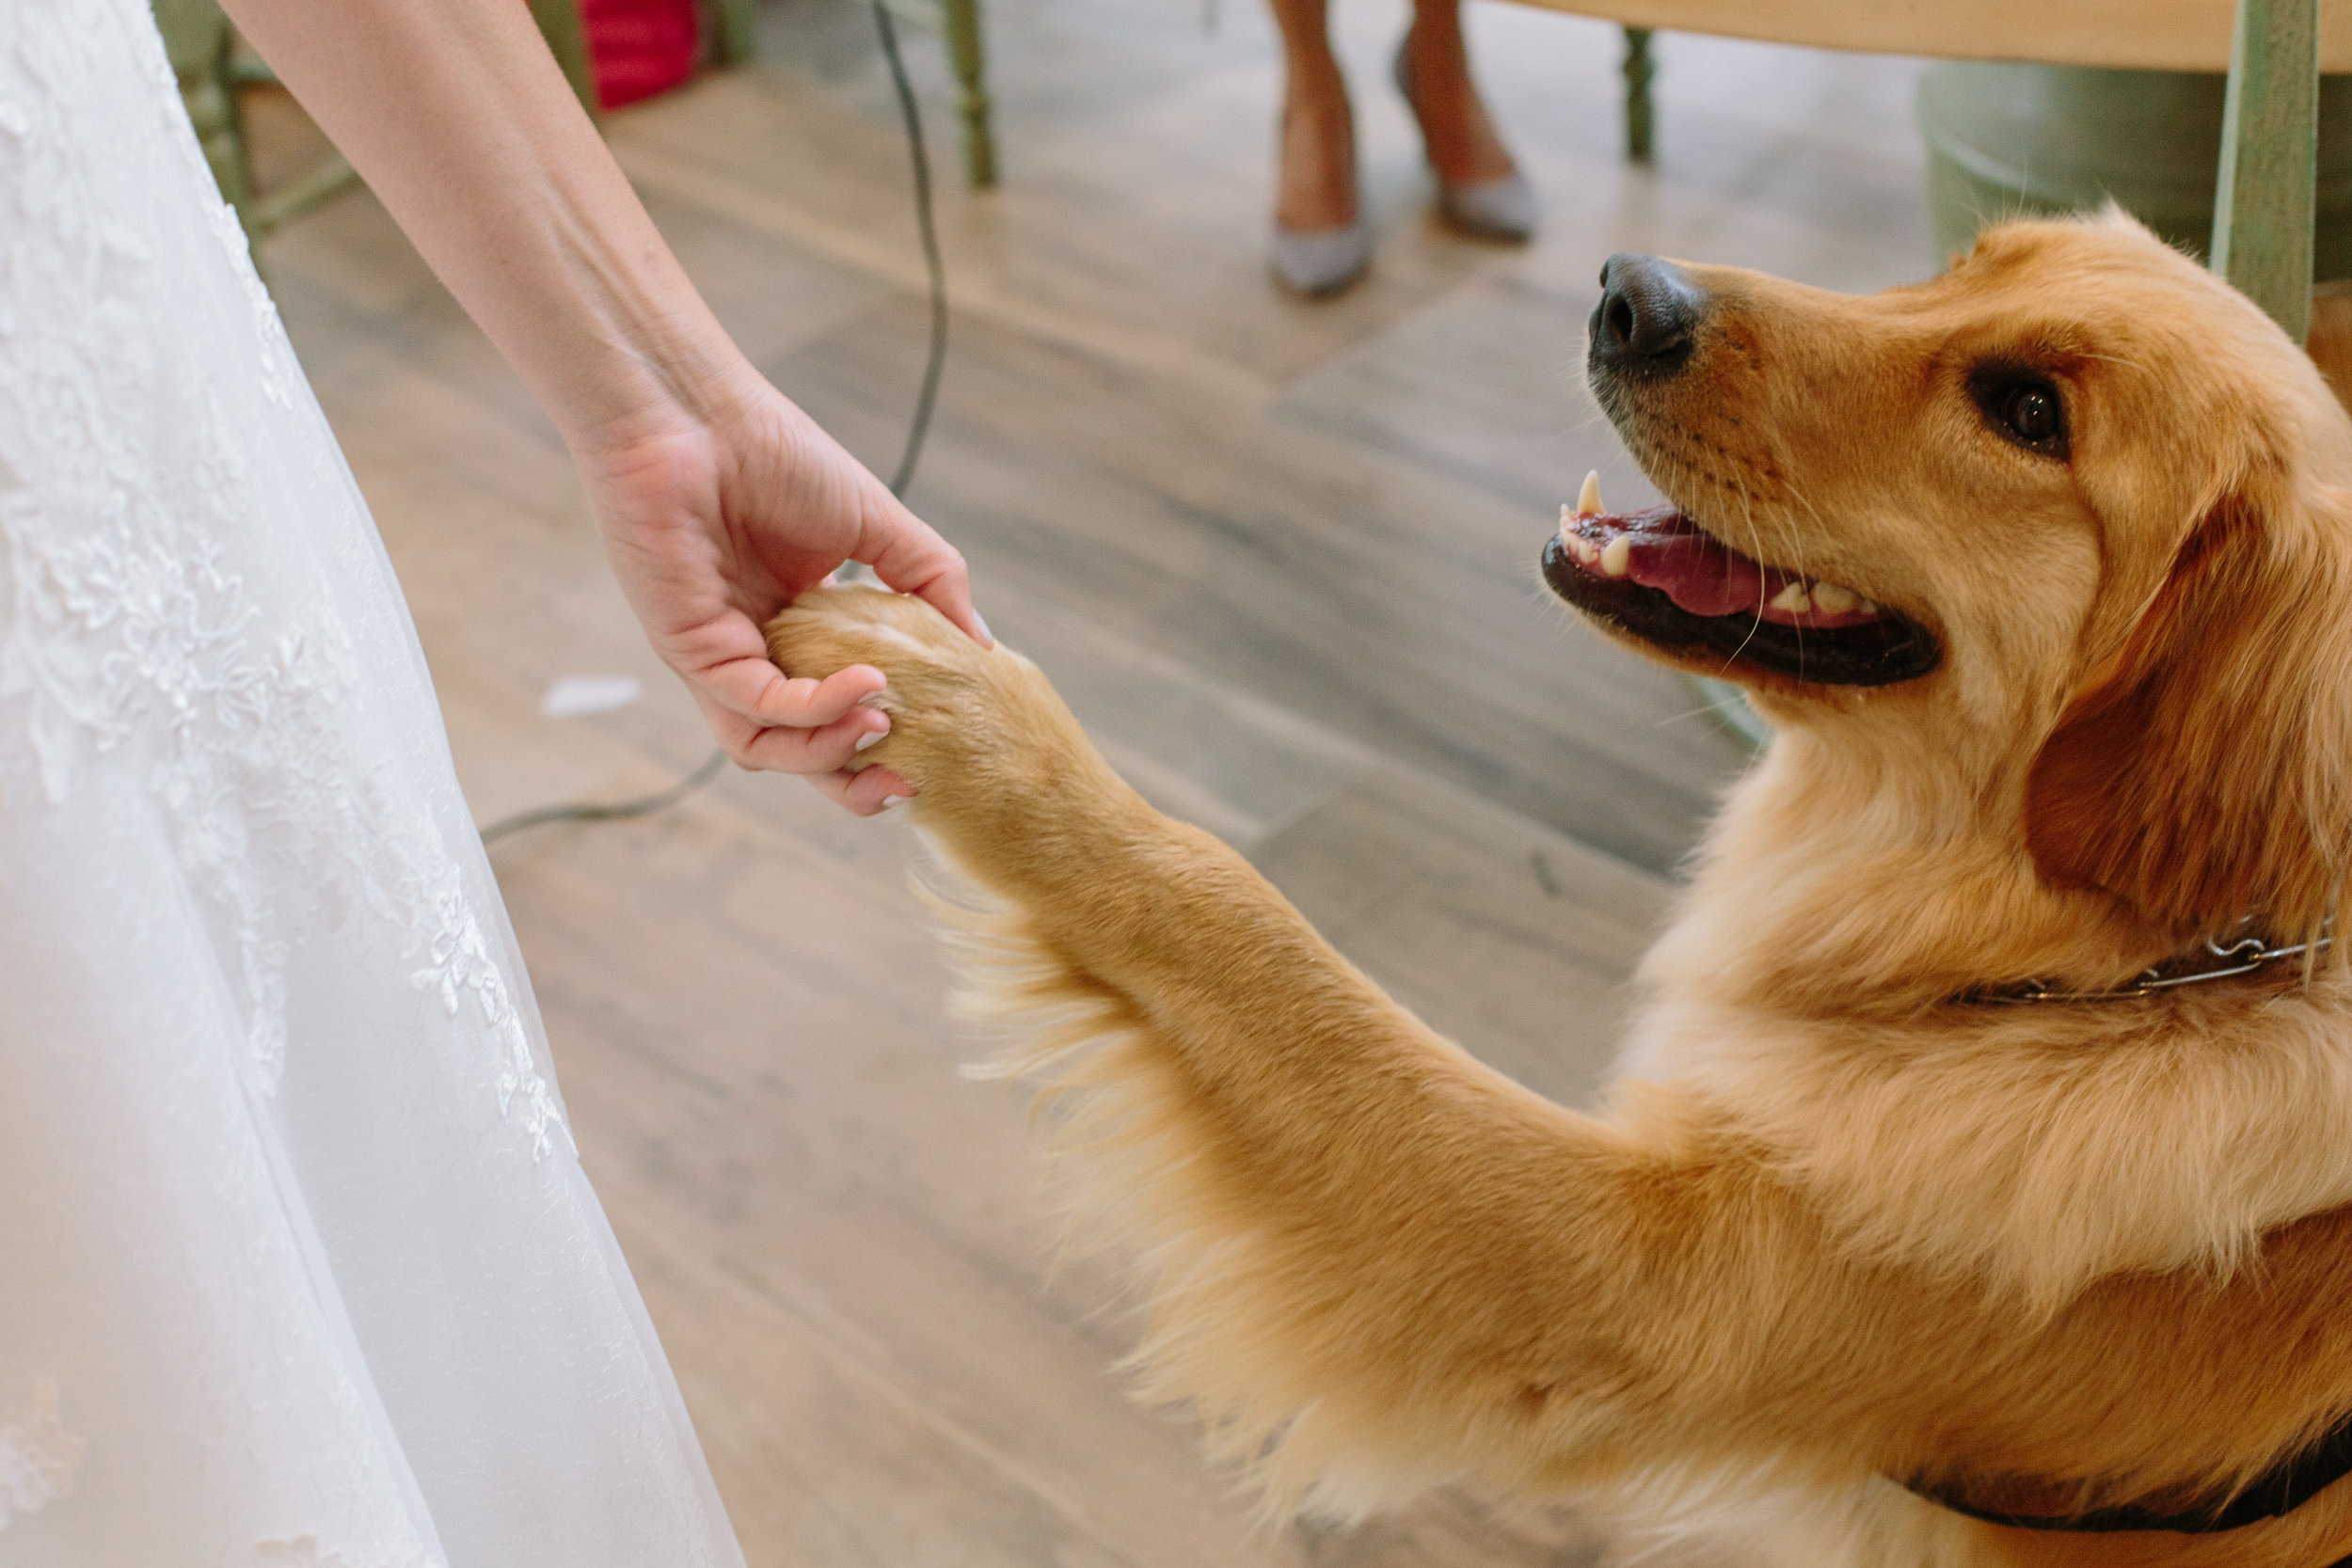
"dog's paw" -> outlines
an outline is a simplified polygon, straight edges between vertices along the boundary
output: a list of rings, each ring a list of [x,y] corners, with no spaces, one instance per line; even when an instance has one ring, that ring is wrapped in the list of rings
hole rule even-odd
[[[1057,769],[1056,755],[1087,743],[1035,664],[1006,648],[984,649],[924,600],[867,587],[832,587],[806,593],[764,628],[771,655],[789,676],[821,678],[853,664],[881,669],[889,684],[876,705],[893,717],[889,735],[856,758],[851,767],[886,765],[916,785],[926,816],[955,795],[959,784],[979,775],[1000,786],[993,793],[1047,788]]]

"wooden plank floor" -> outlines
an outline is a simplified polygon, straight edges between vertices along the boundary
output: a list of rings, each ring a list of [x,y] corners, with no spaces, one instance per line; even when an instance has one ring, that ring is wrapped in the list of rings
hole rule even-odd
[[[1624,247],[1741,261],[1838,288],[1874,288],[1931,271],[1905,63],[1664,38],[1657,170],[1619,163],[1614,29],[1508,7],[1473,7],[1473,32],[1502,119],[1549,205],[1543,238],[1521,251],[1465,244],[1430,225],[1418,148],[1380,71],[1398,18],[1352,5],[1334,20],[1359,89],[1366,199],[1381,235],[1374,277],[1340,301],[1310,307],[1276,293],[1263,265],[1276,67],[1262,15],[1157,0],[1003,0],[988,15],[1007,185],[977,198],[954,181],[951,99],[935,40],[909,39],[931,126],[957,321],[943,404],[912,500],[967,551],[992,624],[1052,672],[1118,766],[1156,801],[1239,844],[1348,952],[1425,1018],[1544,1093],[1577,1100],[1602,1073],[1630,970],[1713,795],[1742,762],[1678,682],[1567,626],[1532,572],[1552,513],[1592,466],[1618,504],[1648,495],[1580,389],[1581,327],[1600,259]],[[1356,1530],[1264,1529],[1179,1416],[1136,1407],[1109,1369],[1133,1332],[1104,1264],[1044,1271],[1050,1244],[1013,1097],[961,1082],[940,962],[905,883],[905,830],[847,818],[792,782],[734,775],[663,818],[517,838],[497,854],[586,1161],[645,1291],[754,1568],[796,1564],[1212,1566],[1598,1563],[1610,1548],[1572,1516],[1446,1492]],[[690,705],[638,641],[549,426],[363,192],[275,239],[263,259],[297,346],[371,501],[413,605],[476,814],[658,787],[708,750]],[[924,316],[900,135],[864,8],[850,0],[782,0],[764,10],[761,63],[611,119],[612,142],[695,278],[757,364],[879,468],[894,462],[922,361]],[[538,692],[567,673],[639,674],[649,700],[592,721],[542,720]],[[272,167],[298,165],[310,140],[297,116],[258,103]]]

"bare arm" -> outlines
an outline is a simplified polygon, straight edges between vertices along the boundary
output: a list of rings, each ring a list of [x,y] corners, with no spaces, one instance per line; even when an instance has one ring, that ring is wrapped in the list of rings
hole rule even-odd
[[[855,811],[878,810],[885,794],[912,792],[893,775],[857,782],[841,770],[861,739],[886,729],[885,718],[863,703],[884,684],[870,667],[836,673],[823,682],[787,680],[767,660],[757,626],[847,559],[869,562],[891,586],[925,596],[983,641],[961,558],[746,362],[691,284],[570,90],[520,0],[228,0],[230,16],[366,180],[426,260],[545,405],[578,461],[618,577],[656,648],[688,683],[720,739],[740,764],[811,774]]]

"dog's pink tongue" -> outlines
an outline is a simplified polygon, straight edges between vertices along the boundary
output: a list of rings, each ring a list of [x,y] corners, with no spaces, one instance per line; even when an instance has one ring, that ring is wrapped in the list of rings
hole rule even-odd
[[[1790,581],[1788,575],[1735,553],[1693,525],[1672,506],[1660,506],[1610,520],[1629,543],[1627,576],[1642,585],[1665,592],[1677,607],[1692,614],[1713,616],[1760,610]]]

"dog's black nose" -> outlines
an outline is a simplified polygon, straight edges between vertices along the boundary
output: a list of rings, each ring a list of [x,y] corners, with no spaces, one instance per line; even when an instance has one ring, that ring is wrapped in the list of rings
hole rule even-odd
[[[1652,374],[1671,373],[1686,362],[1707,303],[1704,292],[1680,269],[1654,256],[1620,252],[1606,261],[1599,276],[1604,293],[1590,321],[1591,356],[1597,363],[1614,371]]]

